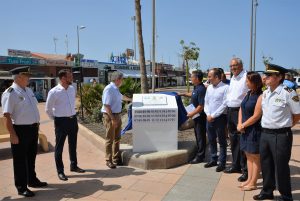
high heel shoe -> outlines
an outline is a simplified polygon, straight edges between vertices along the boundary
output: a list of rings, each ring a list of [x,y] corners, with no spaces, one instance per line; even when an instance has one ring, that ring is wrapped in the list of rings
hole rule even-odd
[[[244,191],[250,191],[258,189],[257,188],[257,186],[243,186],[242,189]]]

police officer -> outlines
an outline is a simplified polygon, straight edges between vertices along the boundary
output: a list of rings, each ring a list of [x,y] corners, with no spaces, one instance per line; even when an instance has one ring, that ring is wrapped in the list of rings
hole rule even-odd
[[[74,87],[72,85],[73,80],[73,76],[71,72],[67,69],[63,69],[58,72],[60,83],[49,91],[46,103],[46,112],[50,118],[50,119],[54,119],[55,133],[56,140],[55,151],[55,159],[58,176],[59,179],[64,181],[68,180],[67,176],[64,173],[64,167],[62,159],[62,155],[64,144],[67,136],[68,138],[69,149],[70,165],[70,172],[84,173],[86,171],[78,167],[77,162],[77,142],[78,126],[75,108],[75,99],[76,95]]]
[[[260,145],[261,166],[263,179],[263,187],[260,193],[252,198],[256,200],[274,199],[273,192],[277,184],[277,188],[280,194],[279,200],[289,201],[293,200],[291,192],[291,184],[289,162],[291,154],[292,143],[293,135],[291,129],[300,119],[300,104],[298,95],[295,91],[283,85],[284,75],[287,71],[285,68],[272,64],[267,64],[265,73],[266,77],[266,84],[270,87],[263,93],[262,102],[262,109],[263,113],[261,122],[262,126],[262,131]]]
[[[42,187],[47,186],[47,182],[41,182],[36,176],[35,167],[35,163],[37,151],[38,135],[40,117],[37,105],[37,101],[31,89],[27,87],[30,75],[29,67],[17,67],[11,71],[14,81],[12,85],[2,94],[2,108],[4,116],[6,119],[6,127],[10,134],[11,148],[13,157],[14,177],[16,187],[19,195],[27,197],[31,197],[35,195],[32,191],[27,188],[27,186],[32,187]]]

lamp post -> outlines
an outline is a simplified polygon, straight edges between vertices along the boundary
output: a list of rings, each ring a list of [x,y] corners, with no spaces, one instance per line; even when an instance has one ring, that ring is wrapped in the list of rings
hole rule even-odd
[[[255,70],[255,63],[256,45],[256,12],[258,4],[257,0],[251,0],[251,20],[250,37],[250,67],[249,65],[250,71]],[[254,25],[254,29],[253,27]],[[254,49],[253,47],[254,45]]]
[[[156,67],[155,58],[155,37],[156,33],[155,26],[156,28],[155,21],[155,0],[152,0],[152,13],[153,11],[152,16],[152,63],[151,61],[152,65],[151,64],[152,68],[152,93],[156,92],[155,91],[155,71]]]
[[[81,116],[83,120],[84,118],[83,108],[82,97],[82,84],[81,86],[82,82],[83,75],[82,68],[80,62],[80,53],[79,49],[80,45],[79,47],[80,42],[79,35],[79,30],[86,28],[85,26],[78,26],[77,24],[77,39],[78,45],[77,60],[77,65],[80,69],[80,78],[79,87],[80,93],[81,109]]]

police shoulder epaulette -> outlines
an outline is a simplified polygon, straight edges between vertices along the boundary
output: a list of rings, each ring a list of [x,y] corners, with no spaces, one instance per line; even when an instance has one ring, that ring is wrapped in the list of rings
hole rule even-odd
[[[283,88],[290,93],[294,90],[293,89],[288,87]]]
[[[10,93],[14,90],[12,87],[9,87],[7,91]]]

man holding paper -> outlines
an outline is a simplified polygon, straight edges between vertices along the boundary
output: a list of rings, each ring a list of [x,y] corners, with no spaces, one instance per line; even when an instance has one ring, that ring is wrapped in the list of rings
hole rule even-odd
[[[207,132],[209,144],[210,152],[210,158],[209,162],[204,165],[205,168],[209,168],[217,165],[216,172],[218,172],[225,170],[226,158],[227,154],[226,149],[227,145],[225,128],[226,130],[226,111],[227,107],[226,102],[226,96],[228,85],[222,82],[222,72],[217,68],[212,68],[208,73],[208,79],[212,85],[207,86],[207,91],[205,97],[205,103],[204,110],[207,116]],[[220,147],[220,154],[218,159],[217,150],[217,137]],[[216,162],[219,161],[219,163]]]
[[[194,88],[193,92],[187,93],[179,93],[178,95],[184,96],[191,97],[191,106],[190,104],[189,108],[193,108],[189,111],[187,111],[187,115],[189,118],[193,118],[194,122],[194,128],[197,147],[197,152],[193,160],[190,161],[191,164],[194,164],[203,162],[205,157],[206,141],[206,115],[204,112],[204,101],[206,90],[206,89],[203,83],[202,84],[203,75],[202,71],[193,71],[191,76],[191,80],[194,86]],[[196,114],[199,117],[194,118]]]

